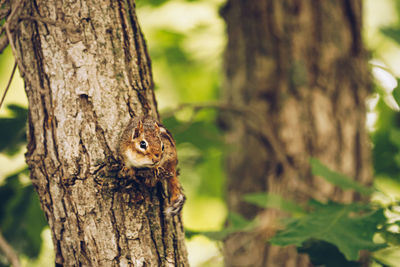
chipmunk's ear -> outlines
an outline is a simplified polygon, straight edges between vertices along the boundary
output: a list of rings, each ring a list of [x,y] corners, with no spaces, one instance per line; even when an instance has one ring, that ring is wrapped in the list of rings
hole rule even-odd
[[[168,134],[167,129],[166,131],[166,127],[165,129],[162,125],[160,128],[160,132],[163,134]]]
[[[139,120],[137,125],[134,129],[133,133],[132,134],[132,139],[135,139],[139,137],[143,132],[143,124],[141,120]]]
[[[157,122],[154,122],[154,126],[156,131],[158,132],[160,128]]]

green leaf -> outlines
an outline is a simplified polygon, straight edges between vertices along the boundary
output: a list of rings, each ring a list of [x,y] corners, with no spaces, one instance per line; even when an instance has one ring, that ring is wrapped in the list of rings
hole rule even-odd
[[[232,212],[228,216],[228,226],[226,228],[219,231],[198,231],[185,229],[185,235],[188,239],[196,235],[203,235],[207,237],[212,240],[218,241],[222,241],[232,234],[237,232],[241,232],[248,231],[254,228],[256,222],[253,220],[251,221],[244,218],[244,217],[237,213]]]
[[[291,213],[300,213],[300,214],[304,213],[304,212],[303,208],[299,205],[291,201],[283,199],[282,196],[274,194],[268,193],[255,193],[251,194],[248,194],[244,195],[243,199],[247,202],[258,206],[264,208],[275,208]]]
[[[228,221],[231,225],[232,228],[236,230],[244,230],[248,228],[248,227],[252,225],[252,221],[250,221],[246,219],[241,215],[237,213],[234,212],[230,212],[228,216]]]
[[[400,149],[400,129],[394,128],[390,130],[389,135],[390,142],[398,148]]]
[[[228,236],[236,232],[240,232],[238,231],[237,231],[232,228],[227,228],[220,231],[216,231],[202,232],[200,234],[205,236],[210,239],[216,241],[221,241],[225,240]]]
[[[320,176],[329,182],[344,189],[351,189],[356,191],[362,194],[367,195],[373,193],[373,188],[367,187],[353,180],[349,177],[345,175],[333,171],[321,163],[318,159],[314,158],[310,158],[311,170],[313,175]]]
[[[34,190],[32,185],[24,185],[19,180],[19,175],[23,174],[27,175],[29,170],[25,169],[17,173],[6,178],[4,182],[0,187],[0,228],[4,236],[12,246],[14,248],[19,252],[24,254],[29,257],[34,258],[38,256],[42,242],[41,235],[42,230],[47,224],[42,210],[41,210],[37,194]]]
[[[11,117],[5,117],[0,118],[0,152],[4,152],[8,154],[8,155],[12,155],[19,151],[20,145],[26,142],[26,135],[25,131],[27,116],[27,109],[16,105],[8,105],[7,107],[12,113]]]
[[[385,239],[386,242],[392,245],[396,246],[400,246],[400,234],[398,233],[396,233],[385,230],[386,231],[380,231],[381,237]]]
[[[138,7],[147,6],[151,6],[158,7],[169,1],[170,0],[138,0],[137,3]]]
[[[396,164],[395,157],[399,152],[399,148],[394,145],[390,140],[390,133],[391,129],[399,129],[400,113],[393,110],[388,107],[380,97],[376,109],[379,115],[377,120],[375,124],[375,131],[371,135],[373,144],[373,164],[375,176],[384,176],[391,177],[398,180],[400,177],[400,165]]]
[[[389,27],[383,27],[385,28],[381,28],[381,32],[386,36],[393,40],[394,41],[398,44],[400,44],[400,30],[399,28]]]
[[[297,249],[299,253],[308,253],[311,263],[315,266],[334,267],[358,267],[362,265],[358,262],[354,261],[348,261],[344,256],[338,249],[337,247],[327,242],[314,240],[310,240],[302,244],[302,246]]]
[[[400,154],[396,154],[393,159],[394,159],[394,162],[398,165],[396,166],[400,166]]]
[[[400,79],[397,79],[397,86],[392,92],[392,94],[397,104],[400,106]]]
[[[278,232],[270,241],[272,244],[281,246],[294,245],[300,247],[305,242],[311,239],[324,241],[334,245],[343,253],[347,260],[357,260],[359,251],[362,250],[368,250],[373,251],[386,246],[385,244],[377,244],[373,242],[373,235],[376,233],[378,225],[384,222],[385,218],[382,209],[374,211],[368,210],[368,206],[353,203],[348,205],[334,203],[324,204],[314,203],[315,211],[298,219],[293,220],[287,224],[285,230]]]

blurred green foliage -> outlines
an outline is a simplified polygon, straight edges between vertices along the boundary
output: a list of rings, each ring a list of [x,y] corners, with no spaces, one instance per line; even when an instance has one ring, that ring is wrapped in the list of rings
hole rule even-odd
[[[374,129],[371,133],[371,137],[373,144],[373,159],[375,176],[380,177],[387,177],[395,180],[400,183],[400,143],[398,139],[398,134],[400,130],[400,113],[387,104],[387,98],[394,97],[394,100],[399,103],[400,95],[400,79],[396,77],[397,85],[390,93],[385,86],[378,82],[375,83],[376,91],[381,95],[375,107],[375,111],[378,115],[375,124]],[[391,41],[395,43],[398,48],[400,48],[400,0],[395,0],[393,4],[395,8],[397,17],[391,25],[385,25],[379,29],[381,34],[385,37],[387,41]],[[394,70],[389,72],[393,75]]]
[[[279,195],[268,193],[261,193],[255,193],[244,195],[243,198],[244,201],[262,208],[273,208],[281,210],[294,215],[305,215],[304,207],[294,202],[284,198]]]
[[[181,166],[185,166],[181,174],[183,183],[188,184],[187,187],[192,187],[191,191],[194,195],[198,195],[221,198],[224,186],[223,185],[222,159],[223,141],[217,128],[213,120],[203,120],[191,122],[181,122],[173,117],[164,120],[165,126],[173,132],[177,143],[178,151],[180,155]],[[185,172],[195,172],[200,178],[195,187],[191,179],[192,175]]]
[[[377,231],[379,225],[383,224],[386,220],[383,213],[383,209],[373,210],[367,205],[363,205],[359,203],[343,204],[335,203],[331,203],[324,204],[313,201],[308,205],[313,210],[300,218],[291,220],[285,227],[285,230],[277,233],[270,241],[272,244],[281,246],[294,245],[301,247],[304,242],[311,240],[315,240],[324,241],[336,246],[348,261],[355,261],[359,259],[359,251],[364,250],[374,251],[387,246],[386,244],[377,244],[373,242],[373,237]]]
[[[355,181],[351,178],[344,175],[331,170],[324,165],[316,158],[311,158],[310,160],[311,170],[313,175],[322,177],[332,184],[336,185],[345,190],[351,189],[355,191],[365,195],[369,195],[373,193],[373,189],[365,186]]]
[[[350,261],[346,259],[344,255],[340,252],[338,248],[330,243],[318,240],[311,239],[305,242],[304,242],[302,246],[297,249],[301,253],[307,253],[310,257],[311,262],[316,266],[335,267],[358,267],[362,265],[356,261]]]
[[[0,129],[7,129],[0,131],[0,153],[4,153],[10,156],[15,155],[20,149],[21,145],[26,143],[26,129],[27,113],[27,109],[23,107],[15,105],[8,105],[7,107],[11,113],[11,117],[1,118],[0,116]]]
[[[375,175],[378,176],[384,176],[396,179],[398,181],[400,181],[400,161],[398,164],[395,159],[400,153],[400,147],[393,143],[393,132],[400,130],[400,114],[392,109],[381,99],[380,99],[376,107],[376,109],[379,115],[375,125],[376,130],[370,134],[371,136],[373,144],[373,159]],[[392,139],[390,137],[392,132]]]
[[[286,212],[293,216],[282,221],[284,229],[279,231],[268,241],[272,244],[281,246],[296,245],[299,252],[309,253],[313,265],[336,266],[360,266],[356,261],[359,260],[361,250],[376,251],[380,249],[400,244],[400,234],[393,230],[393,226],[398,227],[400,223],[400,218],[396,219],[385,212],[400,202],[390,202],[386,204],[373,202],[365,203],[360,201],[346,204],[333,202],[323,203],[311,199],[305,207],[301,207],[289,200],[267,193],[257,193],[244,196],[244,200],[264,208],[276,208]],[[344,190],[352,189],[356,191],[371,194],[373,189],[362,186],[354,182],[349,183],[351,179],[326,167],[318,159],[312,158],[310,162],[313,175],[319,176]],[[381,242],[376,243],[374,238],[377,234],[382,238]],[[396,215],[400,215],[399,210]],[[377,189],[373,190],[378,193]]]
[[[5,237],[16,251],[29,257],[34,258],[38,256],[42,240],[40,235],[47,223],[39,204],[38,197],[31,184],[27,183],[21,182],[20,177],[23,175],[27,176],[29,173],[27,169],[23,169],[5,179],[0,187],[0,227]]]
[[[1,180],[0,187],[0,228],[2,233],[11,246],[22,256],[23,255],[29,258],[36,258],[39,254],[42,241],[41,232],[47,224],[40,206],[37,195],[28,179],[29,172],[26,167],[21,167],[23,168]],[[16,105],[9,105],[6,107],[10,110],[11,117],[0,118],[0,148],[0,152],[9,156],[13,156],[21,151],[21,147],[26,145],[26,138],[25,129],[27,117],[27,109]],[[0,256],[0,265],[5,264]]]

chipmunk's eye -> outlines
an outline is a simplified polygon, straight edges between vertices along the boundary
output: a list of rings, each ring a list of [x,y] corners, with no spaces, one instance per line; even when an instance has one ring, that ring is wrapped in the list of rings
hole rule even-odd
[[[162,151],[164,151],[164,144],[162,144]]]
[[[140,148],[145,150],[147,148],[147,144],[146,141],[142,140],[140,143]]]

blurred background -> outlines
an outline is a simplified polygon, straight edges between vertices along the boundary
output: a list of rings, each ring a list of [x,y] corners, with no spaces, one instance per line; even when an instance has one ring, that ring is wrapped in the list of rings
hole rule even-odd
[[[220,241],[215,241],[208,233],[222,230],[228,214],[224,200],[225,178],[223,165],[224,152],[227,148],[216,124],[217,110],[205,107],[218,101],[223,77],[222,67],[224,46],[226,42],[224,21],[219,17],[219,9],[224,4],[224,0],[137,0],[137,14],[149,48],[156,87],[156,97],[163,122],[174,135],[178,148],[181,178],[188,199],[183,211],[183,219],[188,235],[187,244],[191,266],[223,266]],[[364,0],[364,40],[370,52],[370,67],[375,80],[375,88],[368,101],[368,117],[367,126],[370,132],[373,149],[375,176],[375,186],[385,193],[385,197],[376,194],[372,201],[400,200],[400,121],[398,101],[400,95],[396,95],[400,74],[400,0]],[[0,228],[4,236],[20,255],[23,266],[53,266],[54,262],[50,233],[30,182],[24,159],[26,143],[24,129],[27,103],[22,80],[17,72],[0,113]],[[374,257],[380,261],[373,266],[400,266],[400,248],[394,246],[375,252]],[[14,63],[10,47],[0,55],[0,94],[6,88]],[[0,266],[7,265],[0,252]],[[203,108],[193,108],[197,102],[202,104]]]

